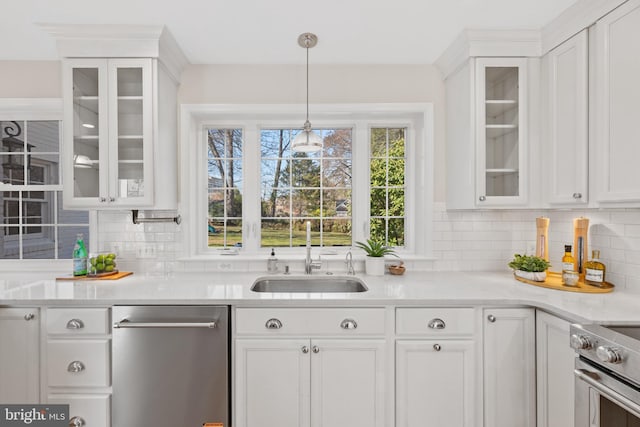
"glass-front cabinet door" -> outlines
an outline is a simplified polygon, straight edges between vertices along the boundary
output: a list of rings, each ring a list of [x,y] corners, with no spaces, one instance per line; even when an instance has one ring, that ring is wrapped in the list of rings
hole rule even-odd
[[[64,93],[65,111],[64,154],[65,158],[64,179],[64,203],[67,208],[147,207],[153,202],[150,184],[152,173],[152,67],[151,59],[67,59],[64,64]]]
[[[526,58],[478,58],[476,62],[476,125],[476,138],[477,206],[506,205],[526,203],[526,93]]]

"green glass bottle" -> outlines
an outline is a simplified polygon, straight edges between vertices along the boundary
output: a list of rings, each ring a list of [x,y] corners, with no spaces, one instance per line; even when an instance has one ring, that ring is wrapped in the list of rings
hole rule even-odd
[[[87,274],[87,252],[82,233],[78,233],[77,236],[76,241],[73,252],[73,276],[82,276]]]

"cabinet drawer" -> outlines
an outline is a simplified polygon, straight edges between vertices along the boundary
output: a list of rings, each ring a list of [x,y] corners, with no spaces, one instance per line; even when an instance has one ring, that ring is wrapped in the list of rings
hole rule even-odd
[[[474,313],[474,308],[398,308],[396,311],[396,334],[401,335],[445,336],[473,335],[475,330]]]
[[[236,310],[236,334],[241,335],[263,335],[278,336],[289,335],[320,336],[324,335],[337,336],[358,336],[381,335],[385,333],[385,310],[381,308],[318,308],[298,309],[294,308],[280,309],[241,309]]]
[[[89,386],[102,387],[110,385],[110,340],[49,340],[47,344],[47,362],[48,382],[49,386]]]
[[[51,308],[47,310],[47,334],[62,334],[70,336],[94,334],[108,334],[110,330],[109,323],[109,309],[105,308]]]
[[[110,427],[110,395],[102,394],[93,395],[87,394],[60,394],[54,393],[48,395],[48,403],[53,404],[69,404],[69,417],[70,421],[76,417],[83,420],[85,424],[78,424],[88,427]]]

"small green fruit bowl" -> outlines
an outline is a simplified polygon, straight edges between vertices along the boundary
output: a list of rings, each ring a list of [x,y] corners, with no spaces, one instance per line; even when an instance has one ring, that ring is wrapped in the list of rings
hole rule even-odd
[[[93,276],[108,275],[117,273],[116,254],[112,253],[97,253],[95,254],[90,254],[87,264],[88,276]]]

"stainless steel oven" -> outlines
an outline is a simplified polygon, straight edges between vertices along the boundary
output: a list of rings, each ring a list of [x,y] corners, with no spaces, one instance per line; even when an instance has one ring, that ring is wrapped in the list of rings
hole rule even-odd
[[[571,325],[571,345],[577,353],[575,365],[575,427],[640,427],[640,327],[605,327],[597,325]]]

